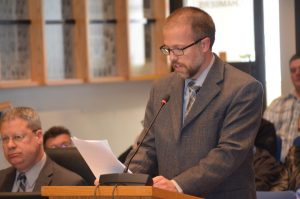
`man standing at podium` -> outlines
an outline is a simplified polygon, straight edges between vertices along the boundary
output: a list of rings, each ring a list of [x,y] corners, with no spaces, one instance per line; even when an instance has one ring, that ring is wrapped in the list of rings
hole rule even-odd
[[[233,199],[237,198],[250,199],[256,198],[253,165],[253,148],[254,140],[260,124],[262,112],[262,102],[263,90],[261,84],[249,75],[221,61],[216,54],[211,52],[215,37],[215,27],[212,18],[203,10],[191,7],[183,7],[172,13],[166,20],[163,30],[164,44],[160,49],[163,54],[168,56],[174,72],[156,82],[151,90],[144,120],[144,129],[148,129],[152,120],[160,107],[161,100],[167,95],[171,96],[169,102],[165,105],[154,123],[136,155],[128,168],[135,173],[145,173],[153,176],[154,186],[172,191],[176,191],[201,197],[217,199]]]
[[[78,175],[58,165],[45,155],[43,144],[43,138],[41,122],[36,111],[28,107],[16,107],[9,110],[3,114],[0,120],[0,128],[1,142],[5,157],[12,166],[6,169],[0,171],[0,192],[39,192],[42,186],[64,186],[86,185],[85,181]]]

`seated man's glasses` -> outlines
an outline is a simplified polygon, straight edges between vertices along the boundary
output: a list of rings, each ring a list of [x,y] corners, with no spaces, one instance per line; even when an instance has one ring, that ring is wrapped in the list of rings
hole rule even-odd
[[[8,144],[10,140],[10,138],[13,142],[17,143],[18,142],[22,142],[26,136],[26,134],[15,134],[17,135],[9,136],[4,136],[0,138],[0,141],[4,144]]]
[[[206,37],[203,37],[188,45],[182,48],[172,48],[174,49],[169,48],[165,45],[164,45],[160,47],[160,51],[165,55],[170,55],[171,51],[175,56],[180,56],[184,55],[184,50],[196,44],[206,38],[208,36],[204,36]]]
[[[28,134],[24,134],[20,133],[18,134],[16,134],[12,136],[4,136],[0,138],[0,142],[2,142],[2,144],[8,144],[10,140],[11,139],[14,143],[18,143],[23,141],[27,135]],[[36,130],[31,131],[34,133],[38,130],[40,129],[36,129]]]

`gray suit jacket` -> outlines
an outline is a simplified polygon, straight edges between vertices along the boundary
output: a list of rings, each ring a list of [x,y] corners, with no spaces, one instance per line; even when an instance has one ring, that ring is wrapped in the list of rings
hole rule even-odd
[[[36,192],[40,192],[42,186],[67,186],[86,185],[86,182],[78,175],[60,166],[53,161],[49,158],[47,157],[46,163],[45,164],[38,177],[33,191]],[[0,171],[0,192],[11,192],[16,174],[16,169],[12,167],[8,168]]]
[[[260,83],[250,76],[223,62],[215,55],[216,59],[202,87],[198,93],[191,111],[182,125],[182,121],[184,81],[175,72],[155,83],[151,91],[145,114],[144,127],[147,128],[160,107],[161,100],[166,94],[170,94],[170,99],[159,115],[137,154],[133,159],[129,168],[134,172],[151,174],[152,176],[161,175],[169,179],[174,179],[183,190],[187,194],[217,199],[235,198],[256,199],[253,166],[253,146],[255,137],[261,121],[263,88]]]

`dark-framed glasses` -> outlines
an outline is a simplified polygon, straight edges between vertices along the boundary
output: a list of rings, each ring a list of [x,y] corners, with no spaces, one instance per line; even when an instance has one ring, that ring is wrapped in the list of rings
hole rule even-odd
[[[175,56],[180,56],[184,55],[184,50],[198,43],[207,37],[206,35],[205,37],[203,37],[188,45],[182,48],[169,48],[168,46],[164,45],[163,44],[160,48],[160,51],[165,55],[170,55],[171,51]]]

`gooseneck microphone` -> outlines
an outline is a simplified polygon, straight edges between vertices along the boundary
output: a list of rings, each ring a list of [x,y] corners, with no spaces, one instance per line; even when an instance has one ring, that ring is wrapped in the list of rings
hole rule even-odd
[[[170,97],[171,96],[167,95],[161,100],[161,104],[159,109],[151,123],[145,132],[140,142],[136,148],[133,154],[129,160],[123,172],[123,173],[127,173],[128,171],[129,166],[132,160],[137,153],[139,149],[145,138],[149,132],[159,114],[161,110],[168,101]]]
[[[155,116],[146,130],[140,142],[136,148],[134,152],[125,166],[123,173],[106,174],[100,175],[100,185],[129,185],[133,186],[142,185],[140,186],[149,185],[153,185],[153,182],[151,177],[147,174],[134,174],[128,173],[128,169],[131,162],[133,158],[134,158],[142,144],[143,144],[144,140],[148,134],[162,109],[170,99],[170,95],[167,95],[162,98],[160,107]]]

